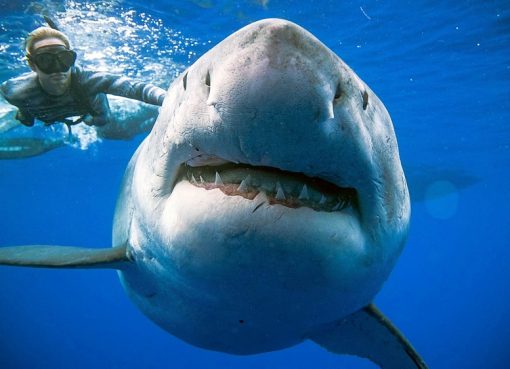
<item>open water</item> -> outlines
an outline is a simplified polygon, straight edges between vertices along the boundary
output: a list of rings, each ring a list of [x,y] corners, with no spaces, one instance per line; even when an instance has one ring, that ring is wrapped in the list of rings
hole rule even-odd
[[[199,56],[234,31],[255,20],[276,16],[296,22],[313,33],[352,67],[386,104],[395,125],[402,160],[412,195],[412,223],[407,246],[375,302],[407,336],[432,368],[501,369],[509,368],[510,318],[510,31],[510,1],[365,0],[359,1],[228,0],[132,1],[0,1],[0,77],[2,81],[29,70],[23,60],[21,41],[30,30],[45,23],[40,14],[50,14],[70,36],[83,66],[122,73],[165,87]],[[94,368],[240,368],[323,368],[375,368],[369,361],[330,354],[309,341],[287,350],[253,356],[241,357],[202,350],[182,342],[155,326],[127,299],[114,271],[21,269],[2,267],[0,271],[0,369]],[[145,134],[141,133],[130,140],[93,140],[82,146],[64,146],[32,158],[0,160],[0,245],[53,244],[104,247],[110,246],[112,215],[124,168]],[[52,132],[37,128],[43,136]],[[9,108],[5,103],[0,103],[0,110]]]

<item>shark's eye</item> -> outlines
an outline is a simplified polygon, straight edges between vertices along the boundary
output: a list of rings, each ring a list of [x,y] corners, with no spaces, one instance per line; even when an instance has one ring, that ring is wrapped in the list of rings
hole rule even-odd
[[[365,89],[362,93],[363,105],[363,110],[367,110],[366,109],[368,105],[368,102],[369,96],[367,91]]]
[[[183,78],[183,87],[185,91],[187,87],[187,77],[188,73],[187,71]]]
[[[334,101],[337,101],[342,95],[342,91],[340,83],[339,83],[336,88],[335,94],[334,97]]]
[[[205,82],[206,86],[210,87],[211,86],[210,75],[209,70],[206,75]]]

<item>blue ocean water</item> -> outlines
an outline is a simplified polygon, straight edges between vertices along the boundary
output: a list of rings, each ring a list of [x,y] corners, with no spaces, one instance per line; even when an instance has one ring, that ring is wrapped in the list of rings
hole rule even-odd
[[[167,87],[178,73],[230,33],[255,20],[271,17],[288,18],[309,30],[346,61],[386,104],[395,125],[402,160],[412,193],[412,222],[408,243],[395,269],[374,301],[407,336],[432,368],[508,368],[510,333],[510,268],[510,215],[510,4],[506,1],[323,1],[262,0],[242,1],[212,0],[165,1],[26,1],[8,2],[0,0],[0,77],[2,81],[26,71],[20,44],[26,33],[43,23],[40,13],[52,14],[70,35],[82,61],[93,67],[117,71]],[[176,339],[153,324],[127,299],[113,271],[20,269],[0,267],[0,368],[309,368],[376,368],[369,361],[331,354],[310,342],[282,351],[247,357],[239,357],[198,349]],[[0,245],[51,244],[109,247],[113,211],[124,167],[143,137],[143,133],[128,141],[106,140],[92,144],[85,150],[66,146],[29,159],[0,160]]]

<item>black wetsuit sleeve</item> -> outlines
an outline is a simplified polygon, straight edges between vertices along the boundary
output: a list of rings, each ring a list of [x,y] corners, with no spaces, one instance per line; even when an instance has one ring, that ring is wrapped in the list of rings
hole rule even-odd
[[[166,95],[166,91],[156,86],[151,84],[134,81],[126,77],[116,75],[102,72],[84,72],[81,77],[81,83],[86,89],[89,95],[93,95],[99,93],[104,93],[123,97],[138,100],[149,104],[161,106]]]

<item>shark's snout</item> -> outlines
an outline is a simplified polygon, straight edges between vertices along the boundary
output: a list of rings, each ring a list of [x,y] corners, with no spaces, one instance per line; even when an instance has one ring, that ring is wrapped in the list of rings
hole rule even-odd
[[[335,118],[334,106],[338,101],[337,91],[338,79],[338,71],[333,67],[325,68],[317,68],[316,59],[325,59],[326,66],[330,57],[328,50],[314,38],[310,40],[311,35],[294,24],[282,20],[278,20],[273,23],[263,23],[241,36],[245,39],[246,47],[227,56],[223,63],[209,66],[205,77],[201,77],[208,89],[206,105],[214,109],[223,121],[227,121],[231,117],[238,117],[244,120],[251,118],[272,120],[280,124],[289,124],[293,121],[306,121],[312,124]]]

